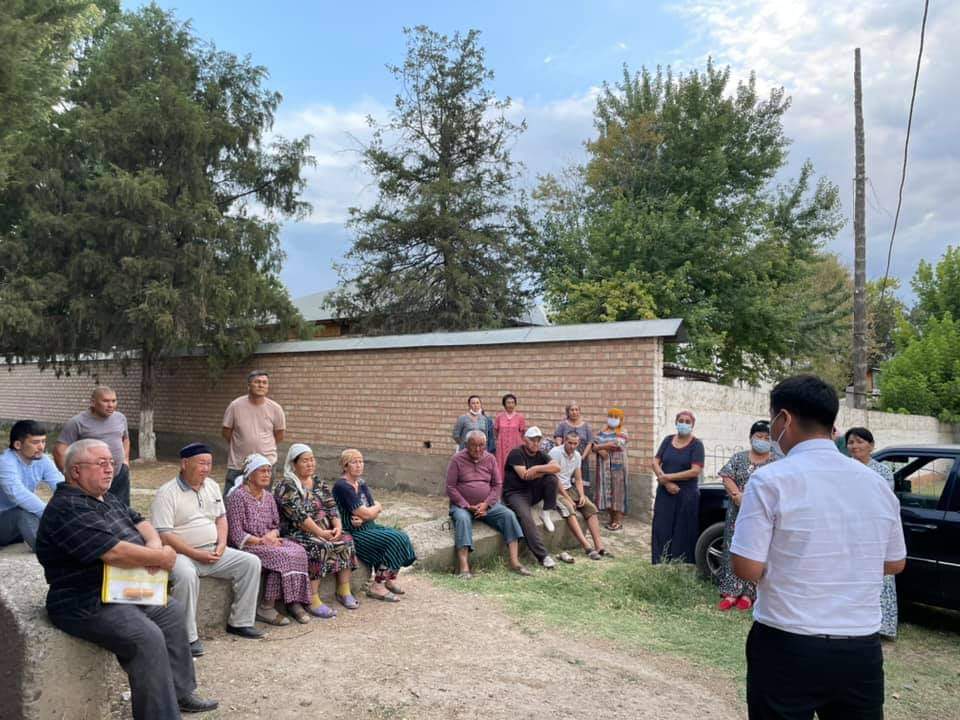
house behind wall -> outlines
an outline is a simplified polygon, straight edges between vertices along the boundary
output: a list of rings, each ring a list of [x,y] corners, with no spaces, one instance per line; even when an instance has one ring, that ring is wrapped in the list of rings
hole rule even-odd
[[[311,443],[318,457],[320,477],[336,478],[340,451],[354,446],[364,452],[371,485],[442,493],[445,470],[455,446],[451,438],[452,424],[466,409],[468,395],[479,394],[489,415],[497,413],[503,393],[515,393],[529,426],[535,424],[551,435],[570,401],[578,401],[588,422],[599,429],[610,406],[621,406],[625,411],[633,513],[646,514],[650,508],[651,462],[662,414],[663,343],[678,339],[682,331],[679,320],[662,320],[458,333],[287,342],[262,346],[246,366],[229,370],[216,383],[209,378],[204,357],[175,358],[163,365],[156,395],[155,420],[159,456],[171,458],[184,443],[203,439],[216,447],[220,463],[226,458],[220,431],[224,409],[230,401],[246,392],[245,375],[253,366],[268,371],[271,379],[270,396],[284,407],[287,419],[286,441]],[[134,366],[124,376],[116,366],[89,366],[88,372],[59,377],[26,363],[0,373],[0,419],[30,418],[59,424],[88,405],[90,391],[97,381],[117,389],[120,409],[136,427],[139,411],[139,372]]]

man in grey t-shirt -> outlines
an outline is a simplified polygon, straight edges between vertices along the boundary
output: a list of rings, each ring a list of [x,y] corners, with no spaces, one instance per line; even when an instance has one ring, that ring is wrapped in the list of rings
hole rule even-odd
[[[101,385],[93,389],[89,409],[74,416],[65,424],[59,436],[53,452],[55,462],[62,473],[67,448],[74,442],[81,439],[96,439],[106,443],[110,450],[114,466],[114,476],[109,491],[128,507],[130,503],[130,487],[129,462],[130,446],[127,419],[121,412],[117,411],[117,396],[114,390],[109,387]]]

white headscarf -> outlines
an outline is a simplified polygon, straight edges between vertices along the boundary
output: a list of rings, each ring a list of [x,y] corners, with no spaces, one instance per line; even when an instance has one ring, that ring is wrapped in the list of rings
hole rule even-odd
[[[305,491],[300,480],[295,471],[294,464],[299,457],[305,453],[313,453],[312,449],[307,445],[302,443],[295,443],[290,446],[286,455],[283,467],[283,472],[284,478],[292,482],[301,496],[305,496]]]
[[[272,466],[272,464],[265,456],[255,453],[250,455],[245,459],[243,473],[235,478],[233,487],[228,490],[227,494],[228,496],[245,482],[245,480],[253,474],[257,470],[265,466]]]

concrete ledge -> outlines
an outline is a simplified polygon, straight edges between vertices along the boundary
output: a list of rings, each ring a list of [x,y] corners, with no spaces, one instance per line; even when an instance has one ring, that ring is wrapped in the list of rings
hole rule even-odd
[[[441,572],[454,572],[457,567],[452,518],[441,519],[414,524],[405,528],[412,541],[418,558],[417,568]],[[483,523],[474,522],[473,529],[474,552],[470,556],[471,565],[481,564],[500,556],[507,558],[507,550],[501,534]],[[556,530],[551,534],[541,528],[541,536],[549,552],[554,553],[580,546],[569,530],[566,522],[553,513]],[[525,541],[520,540],[521,558],[527,564],[536,564],[536,560],[526,547]]]
[[[0,555],[0,635],[3,639],[3,651],[0,655],[0,717],[28,720],[102,720],[109,715],[108,685],[105,680],[116,661],[112,654],[92,644],[63,633],[50,623],[45,608],[47,586],[41,566],[23,544],[7,547]]]

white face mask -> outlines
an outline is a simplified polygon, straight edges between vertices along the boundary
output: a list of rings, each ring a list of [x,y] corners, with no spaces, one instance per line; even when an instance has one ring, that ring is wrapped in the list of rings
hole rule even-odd
[[[692,432],[693,426],[689,423],[678,422],[675,426],[677,431],[677,434],[683,437],[689,436]]]
[[[771,447],[779,456],[784,454],[780,445],[780,442],[786,431],[786,427],[785,425],[781,432],[776,439],[773,439],[771,434]],[[771,431],[775,421],[779,417],[780,413],[778,412],[771,421],[770,425]]]
[[[619,427],[620,423],[620,418],[608,417],[607,423],[609,427],[614,428]]]
[[[481,410],[476,410],[470,409],[469,412],[471,415],[478,416],[481,414]]]

